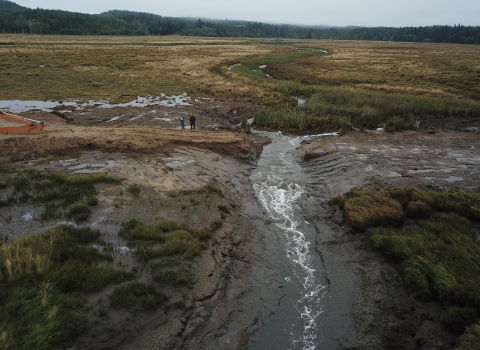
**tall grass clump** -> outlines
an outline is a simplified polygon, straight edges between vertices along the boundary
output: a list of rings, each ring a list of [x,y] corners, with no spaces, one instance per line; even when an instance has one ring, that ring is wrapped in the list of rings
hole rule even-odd
[[[111,257],[100,253],[95,249],[87,246],[100,238],[100,232],[89,228],[79,229],[67,226],[60,226],[35,236],[2,244],[0,248],[0,299],[0,335],[2,349],[48,349],[68,347],[76,337],[84,333],[89,327],[86,317],[74,312],[84,306],[87,298],[78,292],[96,292],[109,283],[122,281],[131,277],[128,272],[96,264],[102,261],[110,261]]]
[[[138,246],[136,254],[141,260],[149,260],[156,257],[176,255],[180,255],[185,258],[190,259],[198,255],[205,246],[204,241],[208,239],[213,231],[213,228],[208,228],[190,227],[185,224],[181,224],[171,220],[163,219],[151,224],[146,224],[134,219],[123,222],[118,236],[128,240],[134,244],[140,241],[150,241],[151,243],[146,246],[141,244]]]
[[[381,194],[371,193],[367,194],[362,194],[347,201],[344,205],[345,217],[348,224],[360,231],[364,231],[368,228],[374,226],[398,226],[404,223],[404,214],[401,205],[396,201]]]
[[[301,107],[279,106],[275,107],[265,107],[255,114],[255,125],[277,129],[292,129],[304,131],[322,131],[326,132],[331,131],[335,131],[339,129],[345,121],[344,119],[333,116],[324,116],[308,113],[308,111]]]

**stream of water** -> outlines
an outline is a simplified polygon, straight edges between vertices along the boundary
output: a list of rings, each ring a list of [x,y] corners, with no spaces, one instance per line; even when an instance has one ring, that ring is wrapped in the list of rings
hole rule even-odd
[[[319,345],[324,338],[319,330],[318,323],[324,310],[327,287],[324,269],[320,254],[315,249],[316,229],[305,217],[305,200],[307,196],[307,178],[299,162],[299,147],[302,141],[313,136],[294,137],[276,133],[264,133],[272,139],[272,143],[265,147],[251,178],[255,192],[259,202],[265,210],[271,222],[269,232],[277,237],[279,242],[282,271],[284,281],[283,294],[274,315],[270,317],[256,334],[253,341],[250,345],[250,349],[298,349],[307,350],[320,349]]]

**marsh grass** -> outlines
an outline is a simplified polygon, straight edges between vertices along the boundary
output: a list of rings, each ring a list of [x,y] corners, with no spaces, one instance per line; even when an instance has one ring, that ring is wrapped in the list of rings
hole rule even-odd
[[[72,219],[77,223],[82,221],[86,221],[89,217],[91,215],[91,211],[90,207],[86,204],[82,203],[72,205],[69,209],[69,211],[66,216],[67,218]]]
[[[344,211],[346,220],[356,229],[367,230],[367,237],[373,249],[377,250],[390,259],[398,263],[405,286],[415,297],[425,300],[435,299],[450,307],[441,320],[452,331],[463,332],[465,328],[475,322],[480,309],[480,246],[476,240],[471,220],[479,222],[480,193],[476,192],[453,191],[400,187],[376,192],[352,191],[349,198],[345,199]],[[403,215],[416,220],[400,228],[393,228],[391,223],[399,224]],[[330,204],[339,204],[343,201],[337,197]],[[396,213],[392,221],[392,212]]]
[[[120,282],[132,277],[125,271],[105,266],[97,266],[98,262],[111,261],[111,256],[102,254],[87,245],[99,240],[100,232],[89,228],[78,229],[68,226],[60,226],[38,235],[19,240],[1,244],[0,249],[0,311],[2,315],[0,322],[1,344],[3,349],[47,349],[67,347],[77,337],[89,328],[87,318],[75,312],[85,305],[86,297],[78,292],[96,292],[109,283]]]
[[[142,260],[149,260],[158,257],[180,255],[187,259],[191,259],[199,254],[201,250],[205,248],[205,244],[203,241],[207,240],[211,235],[212,229],[208,228],[190,227],[185,224],[181,224],[171,220],[163,219],[151,224],[146,224],[134,219],[123,222],[119,232],[119,236],[130,241],[132,245],[137,245],[136,256]],[[149,244],[145,245],[137,241],[148,241],[157,242],[156,247]]]
[[[417,120],[435,118],[439,119],[450,118],[480,118],[480,102],[472,100],[426,96],[416,96],[375,91],[366,91],[361,88],[318,86],[307,88],[294,92],[285,88],[289,83],[284,81],[278,90],[275,83],[270,83],[269,87],[277,91],[286,91],[290,94],[305,96],[310,96],[305,106],[293,106],[284,105],[265,107],[255,115],[255,124],[261,126],[279,128],[322,131],[326,132],[345,129],[345,125],[363,130],[368,129],[384,128],[388,131],[415,130]],[[298,83],[294,82],[295,91],[299,89]]]
[[[134,197],[139,197],[139,196],[141,192],[140,186],[139,188],[138,185],[134,184],[128,185],[127,192],[131,193]]]
[[[344,206],[345,216],[347,223],[359,231],[364,231],[370,227],[375,226],[399,226],[403,224],[404,220],[404,214],[401,205],[396,201],[381,194],[370,193],[368,194],[362,194],[352,198],[345,202]]]
[[[5,181],[6,187],[2,190],[7,190],[7,194],[6,198],[0,201],[0,207],[10,207],[17,203],[43,204],[44,208],[40,215],[40,220],[44,221],[61,219],[62,217],[72,218],[77,222],[87,220],[90,215],[91,211],[87,206],[94,206],[98,204],[97,192],[94,185],[100,183],[120,184],[122,179],[115,177],[109,176],[105,173],[89,174],[67,175],[62,173],[43,173],[34,169],[27,169],[19,172],[5,172]],[[13,191],[8,192],[10,187],[13,187]]]

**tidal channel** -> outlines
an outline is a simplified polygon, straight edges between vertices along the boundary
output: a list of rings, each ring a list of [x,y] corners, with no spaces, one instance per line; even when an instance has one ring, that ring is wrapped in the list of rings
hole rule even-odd
[[[270,132],[264,134],[272,139],[272,143],[265,147],[254,171],[250,177],[258,201],[265,211],[267,217],[268,233],[267,241],[271,240],[278,250],[272,258],[276,260],[272,264],[277,270],[271,279],[268,275],[260,282],[265,284],[261,289],[268,292],[268,283],[272,291],[281,287],[282,294],[278,301],[278,305],[268,318],[263,321],[263,326],[251,337],[249,349],[300,349],[304,350],[323,349],[322,343],[326,339],[319,325],[326,317],[325,310],[328,287],[321,255],[315,248],[315,244],[317,233],[314,225],[307,220],[306,207],[310,202],[308,192],[308,177],[304,172],[300,162],[301,156],[299,148],[301,142],[316,136],[290,136]],[[264,259],[269,257],[266,249]]]

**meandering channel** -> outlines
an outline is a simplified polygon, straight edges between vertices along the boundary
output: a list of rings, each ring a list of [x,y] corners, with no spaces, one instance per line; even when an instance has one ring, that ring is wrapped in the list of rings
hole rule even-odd
[[[320,255],[315,249],[315,241],[317,233],[314,226],[305,217],[305,204],[307,200],[308,181],[300,163],[298,148],[303,140],[312,136],[297,137],[284,135],[280,133],[264,133],[272,139],[272,144],[265,147],[256,169],[252,174],[251,179],[258,201],[265,210],[270,221],[269,234],[276,235],[280,252],[275,257],[275,265],[280,266],[284,281],[283,286],[272,286],[272,288],[283,288],[283,294],[278,303],[278,307],[254,337],[249,349],[297,349],[308,350],[319,349],[323,337],[318,326],[324,312],[326,303],[327,284],[324,267]],[[263,283],[269,284],[268,277]]]

